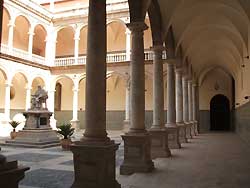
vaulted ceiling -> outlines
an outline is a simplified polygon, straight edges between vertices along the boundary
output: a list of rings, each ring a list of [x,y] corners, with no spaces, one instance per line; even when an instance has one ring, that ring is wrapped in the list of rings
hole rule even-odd
[[[245,57],[249,56],[250,38],[250,1],[242,0],[151,0],[153,7],[158,7],[159,15],[150,13],[150,7],[148,11],[152,21],[156,23],[150,25],[155,26],[160,19],[161,25],[156,28],[152,28],[154,41],[159,41],[159,33],[160,33],[163,41],[168,42],[168,37],[170,29],[172,30],[174,43],[174,52],[177,57],[181,50],[182,57],[182,61],[191,63],[194,71],[198,76],[206,69],[211,69],[211,67],[221,67],[231,74],[233,77],[240,71],[242,64],[247,63],[249,60]]]

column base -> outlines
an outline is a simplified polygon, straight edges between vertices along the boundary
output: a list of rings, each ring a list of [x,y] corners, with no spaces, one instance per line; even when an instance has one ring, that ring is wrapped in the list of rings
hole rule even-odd
[[[179,128],[179,139],[180,143],[188,143],[188,141],[186,135],[186,125],[183,121],[182,123],[177,123],[177,125]]]
[[[167,129],[149,129],[149,133],[151,138],[151,157],[152,159],[159,158],[166,158],[171,156],[171,152],[168,146],[168,134],[166,130]]]
[[[83,143],[85,142],[76,142],[70,146],[73,153],[74,164],[75,178],[73,183],[72,188],[98,188],[102,187],[115,188],[121,188],[121,185],[117,182],[115,177],[116,173],[115,153],[118,148],[118,144],[116,144],[112,141],[104,143],[93,142],[93,143],[89,142]]]
[[[73,128],[75,128],[75,130],[80,130],[80,121],[78,120],[72,120],[70,121]]]
[[[193,138],[195,135],[195,125],[193,121],[190,122],[191,126],[191,134]]]
[[[24,175],[25,171],[26,171],[30,169],[29,167],[25,167],[19,166],[18,165],[17,161],[7,161],[9,162],[4,162],[1,164],[0,165],[0,179],[1,179],[0,183],[0,187],[13,188],[18,188],[19,181],[20,181],[24,178],[25,174]]]
[[[123,163],[120,167],[120,174],[123,175],[129,175],[138,172],[145,172],[145,173],[153,171],[154,167],[154,163],[151,159],[151,144],[150,135],[146,132],[142,132],[144,133],[125,133],[127,134],[121,136],[124,142],[124,159]]]
[[[129,131],[130,125],[130,121],[128,120],[124,120],[123,122],[123,126],[122,131],[123,133],[127,133]]]
[[[176,124],[170,125],[167,124],[166,127],[168,134],[168,145],[170,149],[180,149],[181,147],[181,145],[179,139],[179,129]]]
[[[57,121],[54,117],[53,115],[51,118],[50,116],[50,125],[53,130],[57,130],[57,126],[56,125]]]
[[[188,122],[184,123],[186,124],[186,135],[187,139],[192,139],[193,138],[191,129],[192,125]]]
[[[196,136],[199,134],[198,129],[198,121],[194,121],[194,128],[195,128],[194,132]]]

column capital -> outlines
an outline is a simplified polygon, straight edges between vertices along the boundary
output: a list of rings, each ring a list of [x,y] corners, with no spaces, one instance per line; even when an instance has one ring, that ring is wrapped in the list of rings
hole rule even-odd
[[[11,21],[9,21],[8,26],[11,27],[15,27],[15,23]]]
[[[127,35],[131,35],[131,30],[130,32],[129,28],[126,28],[125,34]]]
[[[55,90],[50,90],[47,92],[51,93],[55,93],[57,91]]]
[[[74,40],[76,40],[80,41],[80,37],[74,37]]]
[[[34,36],[36,34],[32,31],[30,31],[29,30],[28,35]]]
[[[161,52],[167,49],[162,45],[155,45],[151,47],[150,46],[150,50],[154,52]]]
[[[134,22],[130,23],[126,24],[126,25],[129,29],[131,32],[141,32],[148,29],[148,26],[144,23],[146,22]]]
[[[165,62],[170,65],[175,65],[176,63],[176,59],[167,59]]]
[[[79,90],[79,88],[73,88],[72,91],[74,92],[78,92]]]
[[[176,73],[179,74],[183,73],[183,69],[181,67],[177,67],[175,70]]]
[[[199,85],[198,84],[196,80],[193,80],[192,84],[194,88],[195,87]]]
[[[11,87],[13,84],[6,82],[5,85],[5,87]]]
[[[32,88],[32,86],[28,86],[24,88],[27,90],[31,90]]]

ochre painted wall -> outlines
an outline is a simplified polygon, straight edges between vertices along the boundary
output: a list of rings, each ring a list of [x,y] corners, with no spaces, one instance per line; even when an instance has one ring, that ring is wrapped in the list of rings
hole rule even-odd
[[[210,102],[212,98],[216,95],[220,94],[224,95],[229,99],[230,103],[231,106],[232,104],[232,77],[226,73],[226,72],[221,69],[216,69],[209,71],[205,77],[199,88],[199,104],[200,110],[210,110]]]

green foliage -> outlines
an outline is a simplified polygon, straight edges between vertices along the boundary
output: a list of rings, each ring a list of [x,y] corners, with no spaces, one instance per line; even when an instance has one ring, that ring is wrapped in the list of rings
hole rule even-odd
[[[65,123],[57,127],[58,128],[57,133],[61,134],[64,138],[65,139],[71,138],[69,137],[72,136],[74,132],[75,129],[71,127],[73,126],[69,123],[65,124]]]
[[[12,126],[12,127],[14,131],[15,131],[15,130],[17,127],[21,122],[15,121],[13,120],[8,123]]]

